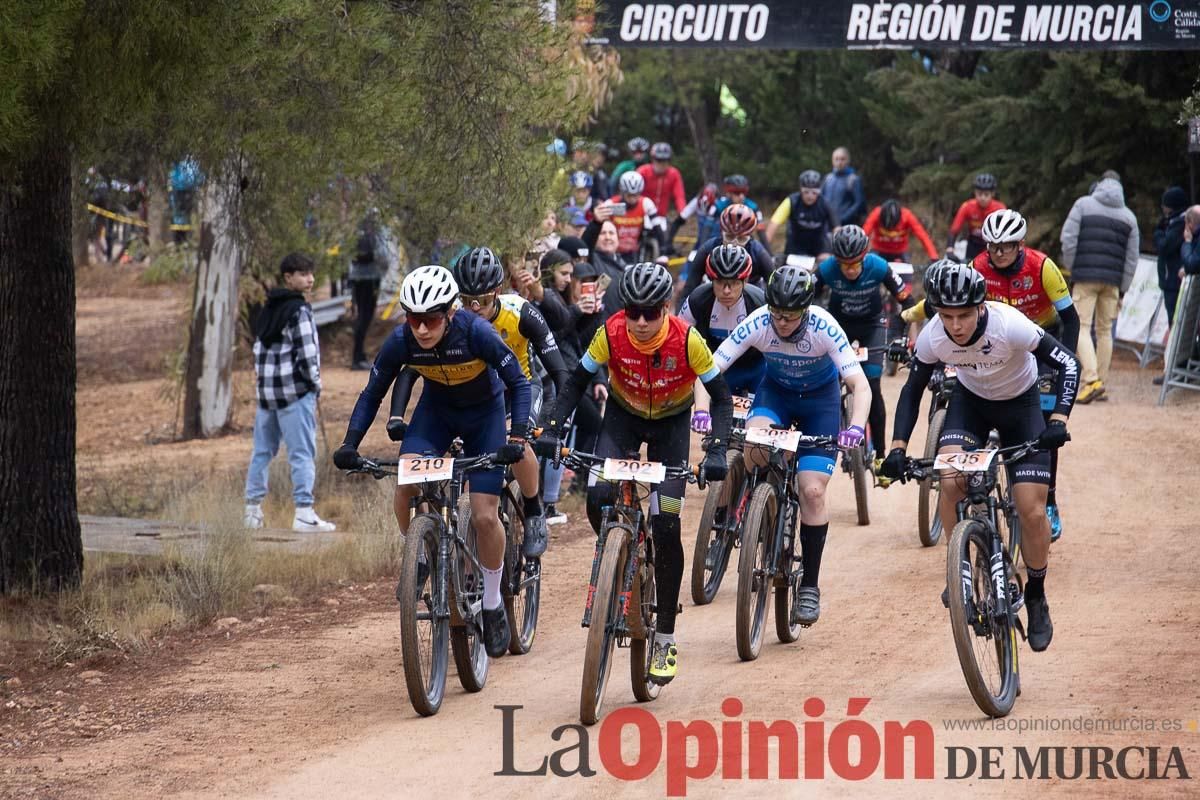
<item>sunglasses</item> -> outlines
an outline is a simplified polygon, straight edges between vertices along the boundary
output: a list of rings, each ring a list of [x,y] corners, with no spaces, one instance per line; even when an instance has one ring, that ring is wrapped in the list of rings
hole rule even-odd
[[[407,316],[408,325],[414,330],[422,328],[432,331],[440,328],[446,319],[446,314],[442,312],[421,313],[411,312]]]
[[[769,313],[772,319],[783,322],[795,322],[805,317],[808,310],[787,310],[769,307]]]
[[[628,319],[634,320],[657,321],[662,315],[664,310],[664,306],[650,306],[650,307],[634,305],[626,306],[626,315]]]
[[[987,250],[992,253],[999,254],[1005,254],[1016,251],[1019,246],[1019,242],[1010,242],[1006,243],[987,243]]]
[[[480,295],[468,295],[464,294],[460,295],[463,304],[468,307],[473,305],[481,307],[486,307],[492,303],[496,296],[496,292],[491,292]]]
[[[861,258],[853,260],[844,260],[838,259],[839,265],[843,267],[850,268],[862,265],[864,259]]]

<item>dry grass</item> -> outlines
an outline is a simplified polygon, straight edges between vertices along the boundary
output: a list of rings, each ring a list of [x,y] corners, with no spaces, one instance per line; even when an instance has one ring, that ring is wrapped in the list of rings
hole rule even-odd
[[[185,549],[173,546],[158,556],[88,554],[81,589],[51,599],[15,598],[0,600],[0,642],[36,643],[43,660],[51,664],[82,661],[100,654],[137,651],[163,632],[199,628],[223,616],[265,615],[275,606],[311,599],[337,586],[396,575],[403,547],[391,510],[389,487],[327,474],[318,477],[318,487],[327,487],[326,500],[317,504],[319,512],[339,522],[339,529],[353,531],[356,535],[333,545],[295,552],[254,548],[242,525],[242,474],[216,475],[124,490],[114,484],[102,493],[111,512],[150,509],[163,519],[204,525],[208,532],[201,546]],[[292,511],[286,461],[278,458],[272,465],[272,492],[263,506],[268,526],[290,528]]]

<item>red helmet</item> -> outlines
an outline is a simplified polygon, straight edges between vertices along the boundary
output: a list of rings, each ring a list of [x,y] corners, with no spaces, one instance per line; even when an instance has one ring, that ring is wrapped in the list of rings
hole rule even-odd
[[[746,205],[738,203],[729,205],[722,213],[720,219],[720,226],[723,233],[733,237],[750,236],[757,227],[758,222],[756,214]]]
[[[710,208],[716,203],[718,191],[715,183],[707,183],[701,191],[700,196],[702,205],[706,208]]]

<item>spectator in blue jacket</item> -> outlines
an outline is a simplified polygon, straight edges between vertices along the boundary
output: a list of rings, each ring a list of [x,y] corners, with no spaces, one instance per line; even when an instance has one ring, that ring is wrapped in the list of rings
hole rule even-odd
[[[821,188],[821,194],[833,209],[838,219],[838,225],[861,224],[865,219],[867,209],[864,190],[861,178],[850,164],[850,152],[844,147],[839,147],[833,151],[832,158],[833,170],[824,177]]]
[[[1163,216],[1154,233],[1153,237],[1157,255],[1159,285],[1161,289],[1169,323],[1173,323],[1176,302],[1178,298],[1183,272],[1182,246],[1184,242],[1185,214],[1188,203],[1187,193],[1181,187],[1173,186],[1164,191],[1161,201]]]

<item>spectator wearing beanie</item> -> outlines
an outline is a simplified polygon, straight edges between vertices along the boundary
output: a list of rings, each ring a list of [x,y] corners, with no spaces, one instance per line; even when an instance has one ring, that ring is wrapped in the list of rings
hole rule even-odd
[[[1181,286],[1183,262],[1181,249],[1184,240],[1185,212],[1188,205],[1187,193],[1181,187],[1172,186],[1163,193],[1161,201],[1162,217],[1154,232],[1154,242],[1157,254],[1158,280],[1168,317],[1169,323],[1173,323],[1175,308]]]

